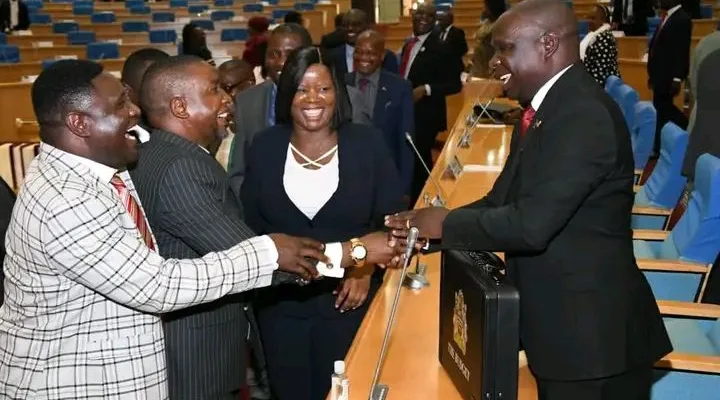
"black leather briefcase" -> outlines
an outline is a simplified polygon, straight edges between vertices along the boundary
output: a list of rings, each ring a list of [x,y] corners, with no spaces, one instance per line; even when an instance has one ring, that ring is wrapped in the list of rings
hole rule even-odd
[[[502,272],[505,266],[502,260],[491,252],[473,252],[443,251],[441,273],[439,355],[440,362],[465,400],[512,400],[517,398],[519,337],[519,297],[517,289],[508,283],[506,276]]]

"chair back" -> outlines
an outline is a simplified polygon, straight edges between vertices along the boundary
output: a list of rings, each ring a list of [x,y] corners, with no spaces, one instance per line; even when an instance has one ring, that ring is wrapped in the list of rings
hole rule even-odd
[[[92,23],[97,24],[112,23],[116,22],[116,17],[114,13],[113,12],[109,12],[105,11],[107,12],[100,12],[92,14],[91,21]]]
[[[235,16],[235,12],[231,10],[216,10],[218,11],[213,11],[210,16],[212,21],[221,21],[232,20]]]
[[[249,33],[248,29],[242,28],[230,28],[228,29],[223,29],[221,32],[221,41],[225,42],[232,41],[246,41],[249,37]]]
[[[639,101],[639,97],[638,93],[635,89],[630,86],[626,84],[621,84],[619,91],[619,103],[622,111],[625,117],[626,122],[629,130],[632,130],[634,124],[635,116],[635,106]]]
[[[20,51],[18,46],[14,45],[0,45],[0,64],[14,64],[20,62]]]
[[[148,21],[126,21],[122,23],[122,28],[123,32],[148,32],[150,27]]]
[[[53,33],[58,34],[66,34],[66,33],[79,30],[79,23],[72,21],[63,21],[61,22],[57,22],[53,23],[52,27]]]
[[[619,87],[623,82],[617,75],[611,75],[606,78],[605,84],[605,89],[608,94],[618,103],[618,95],[617,97]]]
[[[677,202],[687,181],[681,174],[682,163],[688,142],[688,133],[670,121],[662,129],[660,156],[649,178],[642,187],[641,191],[637,194],[638,198],[647,199],[645,205],[666,208],[672,208]]]
[[[191,21],[193,24],[206,31],[213,31],[215,30],[215,26],[213,21],[212,20],[202,19],[196,19],[198,20],[193,20]]]
[[[152,14],[152,21],[155,22],[174,22],[175,20],[175,14],[171,12],[156,12]]]
[[[170,29],[165,30],[151,30],[149,33],[149,39],[150,43],[177,43],[177,31]]]
[[[707,153],[699,157],[696,165],[694,186],[685,212],[673,229],[670,234],[670,238],[682,260],[706,264],[712,263],[717,256],[720,249],[720,159]]]
[[[256,3],[254,4],[247,4],[243,5],[243,12],[247,13],[262,12],[263,12],[264,8],[263,4]]]
[[[641,101],[636,104],[634,110],[635,117],[633,127],[631,131],[631,138],[635,165],[635,169],[643,169],[647,163],[653,148],[656,126],[657,113],[652,103],[648,101]]]
[[[116,59],[120,58],[119,47],[117,43],[109,42],[94,42],[96,43],[91,43],[86,46],[87,59],[92,60],[112,59]]]
[[[95,32],[85,31],[76,31],[74,32],[68,32],[66,35],[68,44],[73,45],[86,45],[92,43],[96,41],[96,37]]]

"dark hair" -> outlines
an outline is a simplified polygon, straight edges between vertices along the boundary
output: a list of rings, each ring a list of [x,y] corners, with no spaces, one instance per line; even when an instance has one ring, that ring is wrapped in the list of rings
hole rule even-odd
[[[602,4],[596,4],[596,8],[597,7],[602,10],[604,17],[603,16],[603,21],[606,22],[606,23],[610,21],[611,14],[608,7]]]
[[[302,16],[299,12],[295,11],[290,11],[284,16],[283,21],[286,23],[295,23],[300,24],[302,21]]]
[[[178,55],[157,61],[149,67],[143,78],[139,93],[140,107],[144,116],[147,118],[151,125],[153,125],[152,116],[158,113],[164,112],[169,99],[169,93],[186,92],[186,85],[188,81],[186,72],[188,67],[197,64],[207,64],[200,58],[193,55]]]
[[[189,23],[184,26],[182,33],[182,54],[193,55],[197,56],[207,61],[212,59],[212,54],[207,47],[206,40],[195,33],[198,30],[203,29],[193,23]]]
[[[294,23],[285,23],[280,25],[279,25],[272,31],[271,35],[282,34],[287,34],[294,35],[298,36],[301,40],[301,47],[308,47],[313,45],[312,39],[308,31],[302,26],[298,24]]]
[[[309,67],[316,64],[325,65],[331,74],[334,88],[336,93],[336,103],[330,127],[335,130],[351,119],[352,115],[352,110],[348,95],[343,81],[337,76],[329,58],[316,46],[298,48],[289,54],[281,73],[278,84],[275,107],[276,111],[276,120],[278,124],[291,125],[293,121],[291,111],[293,101],[300,83]]]
[[[138,91],[142,82],[142,78],[150,64],[169,57],[171,57],[163,51],[155,48],[143,48],[132,53],[126,60],[123,66],[121,76],[121,80],[135,90]]]
[[[70,111],[87,110],[92,104],[93,85],[92,81],[103,73],[103,65],[87,60],[61,60],[53,63],[42,71],[32,86],[31,93],[33,108],[40,127],[40,137],[42,141],[52,145],[56,139],[49,128],[62,124],[65,117]]]
[[[344,26],[344,18],[345,12],[341,12],[337,14],[334,19],[334,25],[336,29]]]

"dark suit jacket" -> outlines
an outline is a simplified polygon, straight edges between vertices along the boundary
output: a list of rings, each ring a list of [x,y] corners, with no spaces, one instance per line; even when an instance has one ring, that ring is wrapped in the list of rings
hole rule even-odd
[[[444,42],[450,53],[458,62],[458,74],[464,71],[464,63],[463,58],[468,51],[468,46],[464,31],[454,26],[451,26],[445,39]],[[442,33],[438,31],[438,35],[442,38]]]
[[[326,50],[330,50],[339,47],[343,46],[346,42],[346,32],[341,29],[336,29],[331,32],[322,36],[320,46]]]
[[[269,114],[272,98],[273,82],[269,79],[264,82],[239,93],[235,99],[235,136],[231,145],[228,163],[228,170],[231,187],[237,198],[239,197],[245,174],[245,167],[249,149],[256,134],[269,127]]]
[[[348,72],[345,45],[334,48],[328,51],[328,56],[331,58],[337,77],[344,77]],[[399,69],[397,57],[392,51],[386,49],[385,54],[381,68],[387,72],[398,73]]]
[[[447,61],[451,56],[448,50],[440,40],[437,32],[432,32],[423,44],[411,66],[407,77],[413,88],[428,84],[431,88],[431,96],[427,96],[415,103],[415,117],[416,135],[418,136],[424,133],[435,134],[447,129],[446,102],[446,96],[460,92],[462,88],[458,71],[454,68],[447,68]],[[403,46],[400,56],[402,60],[402,55],[407,47],[407,41]]]
[[[227,249],[246,239],[254,236],[253,232],[243,223],[236,198],[230,190],[227,175],[222,166],[208,153],[199,146],[171,133],[154,130],[149,141],[140,147],[138,163],[130,172],[150,225],[156,238],[160,255],[169,258],[199,258],[210,252]],[[164,315],[170,394],[170,398],[194,400],[238,389],[244,381],[246,361],[245,342],[249,326],[242,295],[236,295],[207,304]]]
[[[505,167],[487,196],[463,208],[450,212],[443,226],[443,247],[464,250],[483,250],[505,252],[508,275],[519,290],[521,311],[520,334],[531,368],[540,378],[558,380],[582,380],[615,375],[637,366],[649,366],[672,349],[649,285],[635,262],[630,224],[633,195],[633,158],[628,128],[618,107],[579,63],[570,68],[550,89],[525,136],[520,139],[517,125],[513,133],[509,155]],[[583,100],[567,102],[570,97]]]
[[[412,91],[408,82],[397,75],[380,70],[378,88],[373,113],[373,126],[382,132],[390,154],[398,170],[406,194],[409,193],[413,176],[414,160],[413,151],[406,139],[405,133],[409,133],[414,137],[414,109]],[[347,86],[355,86],[356,73],[350,73],[345,76]]]
[[[650,43],[647,67],[650,87],[656,92],[669,92],[674,77],[683,80],[687,77],[689,70],[690,50],[692,21],[686,12],[681,7],[666,20],[662,28],[658,29],[653,36]]]
[[[697,74],[697,82],[701,82],[695,90],[696,96],[696,106],[695,124],[689,136],[687,148],[683,163],[682,174],[692,181],[694,180],[695,166],[698,157],[706,152],[720,158],[720,137],[717,132],[717,117],[720,113],[720,79],[717,78],[717,74],[720,69],[720,48],[706,56],[699,66]]]
[[[279,125],[271,128],[257,136],[248,157],[246,178],[242,191],[242,200],[248,225],[259,234],[277,232],[312,238],[324,243],[344,241],[384,228],[384,216],[405,209],[402,186],[380,132],[371,127],[349,123],[342,126],[338,133],[339,185],[337,191],[311,221],[292,202],[285,192],[283,179],[287,153],[291,135],[291,127]],[[339,283],[338,279],[326,278],[303,287],[289,287],[281,290],[265,289],[260,291],[260,305],[272,305],[273,312],[306,317],[319,314],[329,318],[336,318],[341,316],[334,307],[335,296],[331,293]],[[374,291],[378,286],[382,274],[375,274]]]
[[[13,30],[27,30],[30,25],[29,13],[27,5],[23,2],[19,0],[18,9],[18,23],[15,27],[10,27],[11,20],[10,13],[10,6],[9,0],[1,3],[0,6],[0,31],[4,30],[5,27],[9,27]]]

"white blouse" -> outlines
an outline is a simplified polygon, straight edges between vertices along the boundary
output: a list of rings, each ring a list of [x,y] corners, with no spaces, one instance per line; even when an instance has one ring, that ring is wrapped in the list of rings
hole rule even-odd
[[[288,146],[287,154],[284,172],[283,181],[284,188],[286,193],[290,199],[300,211],[312,220],[320,209],[327,203],[338,188],[339,180],[338,153],[336,149],[331,159],[327,164],[323,165],[318,169],[310,169],[306,168],[294,158],[292,147]]]

